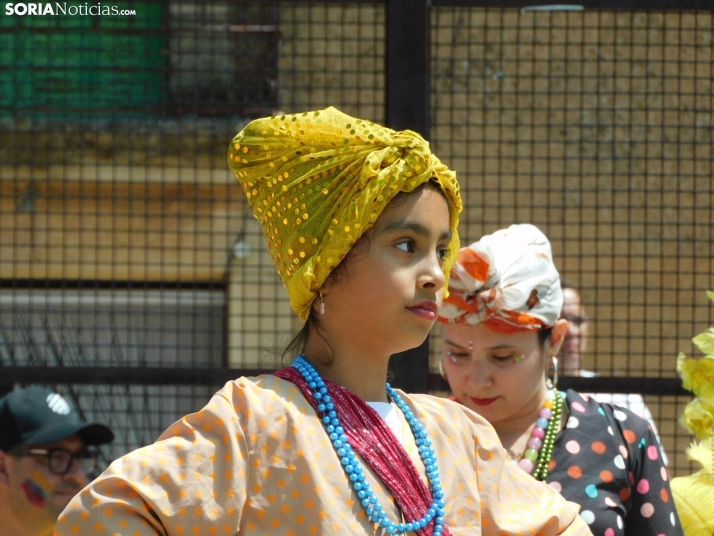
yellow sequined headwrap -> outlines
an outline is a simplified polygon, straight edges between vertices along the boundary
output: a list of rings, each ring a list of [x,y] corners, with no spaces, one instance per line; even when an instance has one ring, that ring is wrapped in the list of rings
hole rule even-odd
[[[395,131],[364,120],[353,118],[332,107],[323,110],[254,120],[235,136],[229,148],[228,163],[242,186],[255,216],[263,228],[269,250],[281,279],[288,289],[292,308],[304,321],[308,317],[311,305],[323,283],[364,232],[369,229],[397,193],[410,191],[432,179],[439,184],[451,204],[450,227],[453,235],[444,265],[446,279],[459,250],[457,227],[462,205],[455,173],[444,165],[430,151],[428,142],[413,131]]]

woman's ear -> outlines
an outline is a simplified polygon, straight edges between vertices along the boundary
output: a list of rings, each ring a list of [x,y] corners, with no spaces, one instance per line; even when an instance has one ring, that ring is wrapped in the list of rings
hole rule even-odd
[[[552,328],[551,335],[549,339],[549,353],[552,357],[557,355],[564,341],[565,336],[567,332],[568,324],[567,320],[563,319],[558,319]]]
[[[325,304],[324,300],[325,294],[318,290],[318,295],[316,299],[312,302],[312,308],[315,313],[319,315],[325,315]]]

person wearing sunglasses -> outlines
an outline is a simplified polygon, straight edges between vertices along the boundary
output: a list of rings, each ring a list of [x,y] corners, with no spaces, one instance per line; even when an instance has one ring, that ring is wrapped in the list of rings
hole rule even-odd
[[[91,447],[111,442],[114,438],[112,431],[104,424],[84,422],[60,395],[48,389],[33,387],[14,391],[0,399],[0,521],[0,536],[42,536],[52,534],[58,516],[71,500],[88,482],[88,476],[96,459],[96,452]]]

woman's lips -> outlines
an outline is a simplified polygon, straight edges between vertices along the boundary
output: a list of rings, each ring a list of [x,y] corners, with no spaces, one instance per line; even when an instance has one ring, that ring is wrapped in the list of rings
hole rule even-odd
[[[489,405],[494,402],[498,399],[498,397],[490,398],[484,398],[470,397],[470,398],[474,404],[481,406],[485,406]]]
[[[433,322],[436,318],[438,310],[438,305],[434,302],[430,302],[426,301],[406,308],[416,315],[426,320]]]

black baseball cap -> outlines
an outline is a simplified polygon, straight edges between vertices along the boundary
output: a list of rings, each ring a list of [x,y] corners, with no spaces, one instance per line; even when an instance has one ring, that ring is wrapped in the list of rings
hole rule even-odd
[[[74,435],[80,436],[85,445],[98,445],[111,442],[114,438],[113,432],[105,425],[83,421],[62,396],[46,388],[32,387],[13,391],[0,399],[0,450],[6,451],[18,445],[33,445],[57,442]]]

